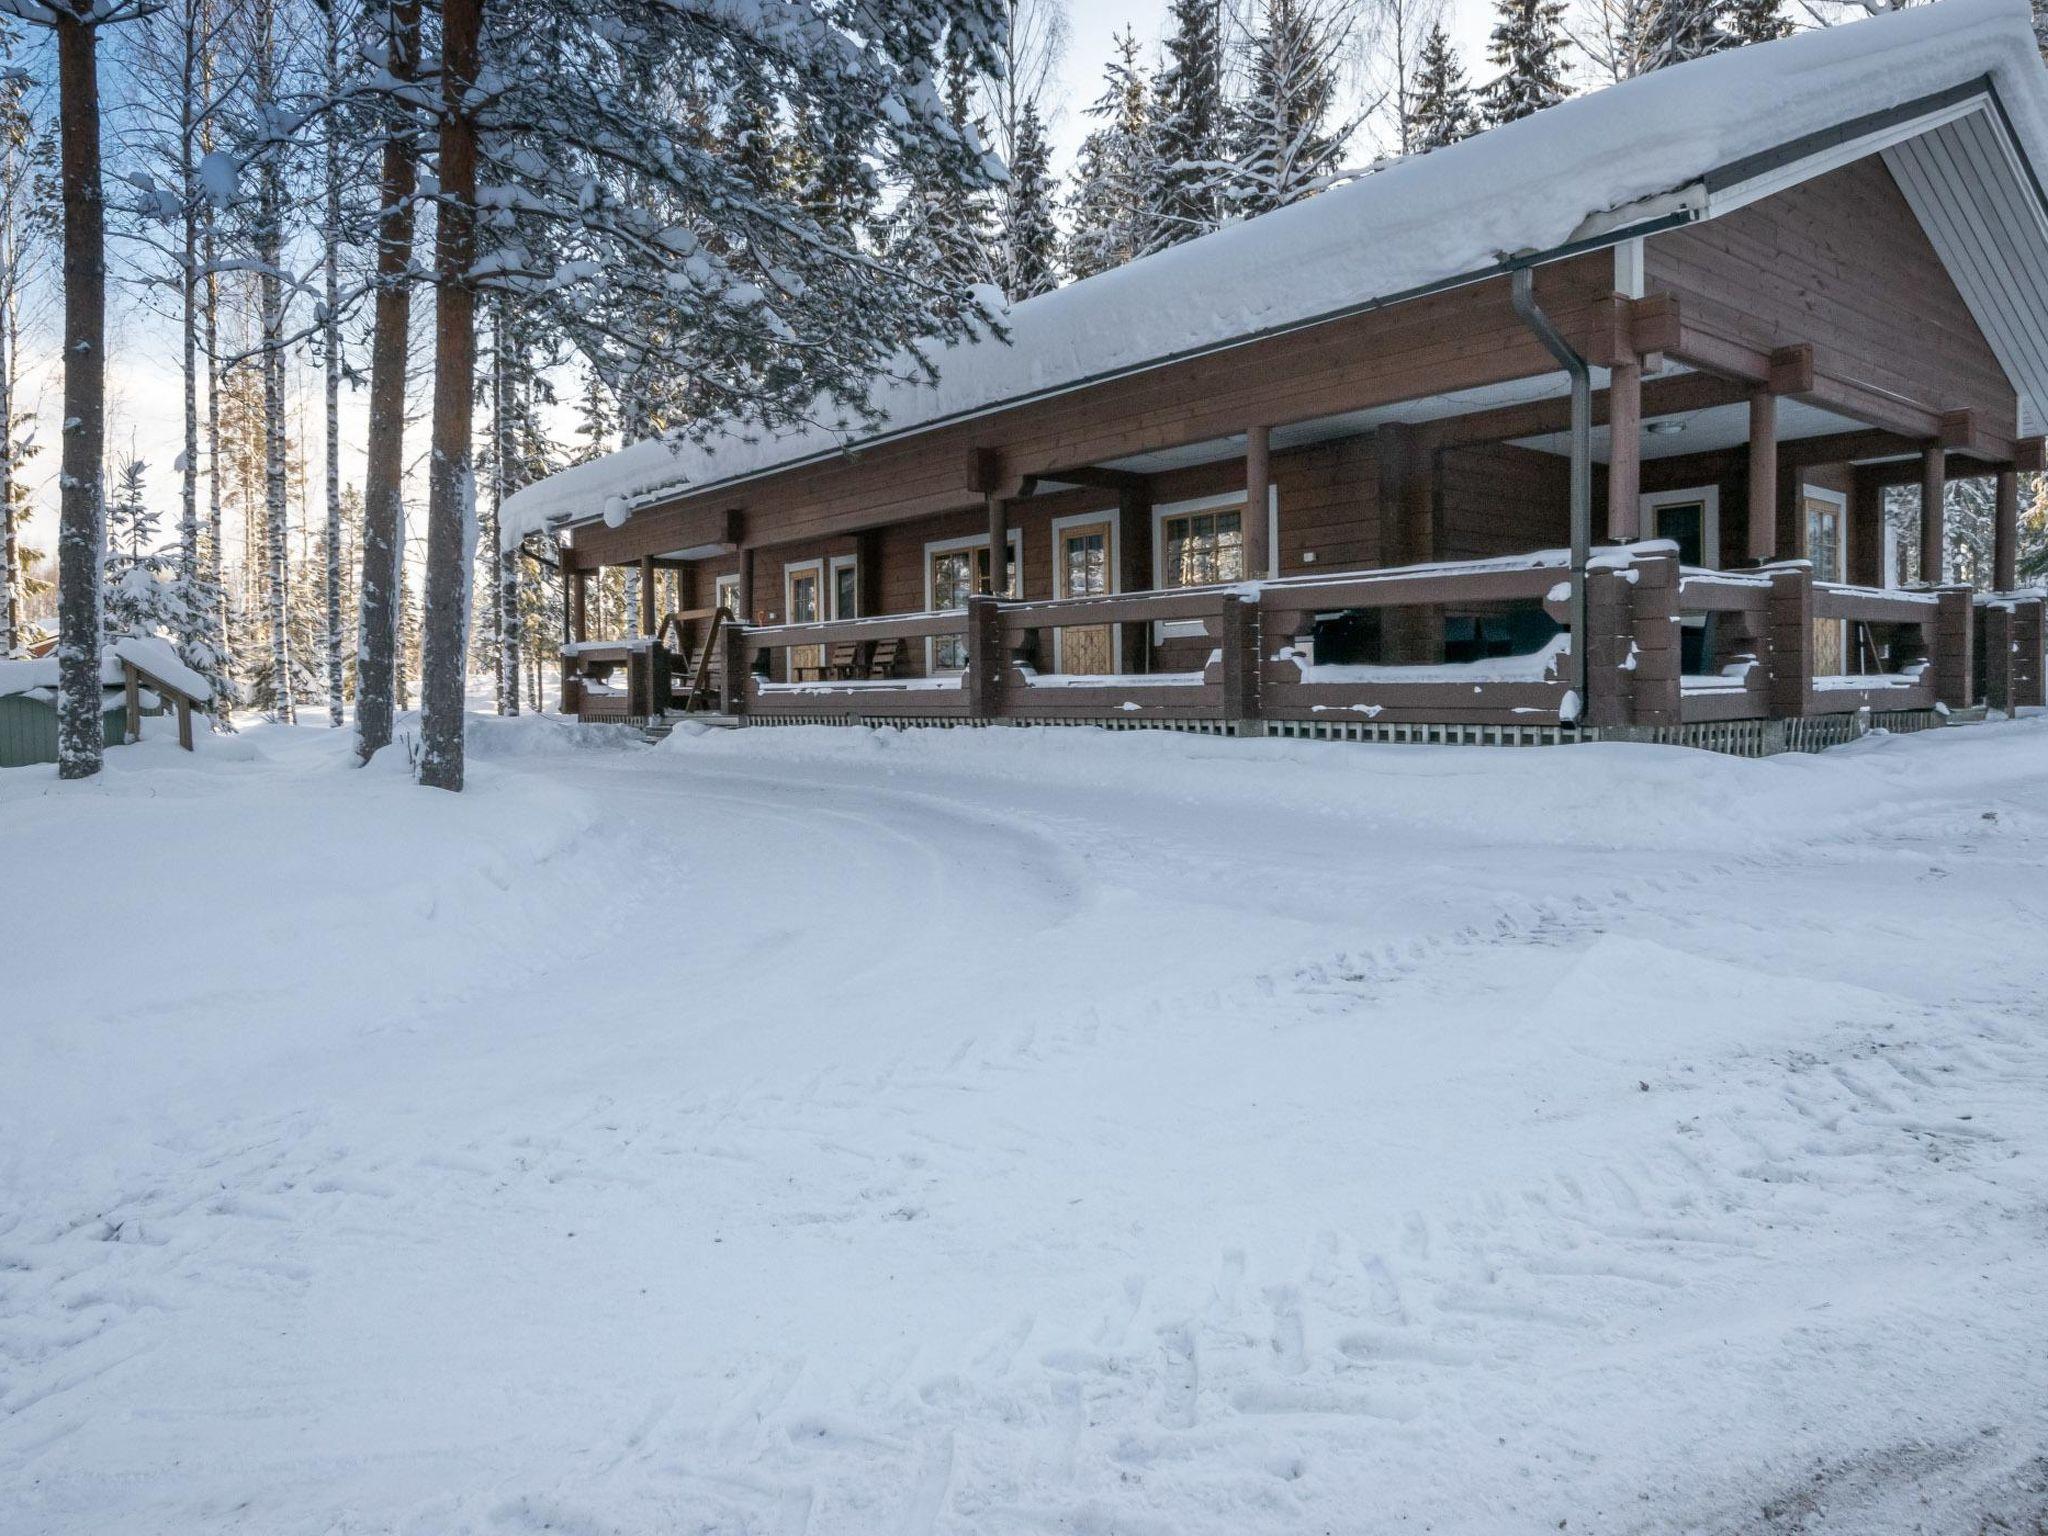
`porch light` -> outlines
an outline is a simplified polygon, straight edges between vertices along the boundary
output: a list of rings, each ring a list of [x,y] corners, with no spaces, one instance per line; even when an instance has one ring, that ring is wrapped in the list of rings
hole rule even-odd
[[[1657,436],[1681,434],[1686,428],[1685,422],[1676,420],[1658,420],[1647,423],[1645,429],[1649,433]]]

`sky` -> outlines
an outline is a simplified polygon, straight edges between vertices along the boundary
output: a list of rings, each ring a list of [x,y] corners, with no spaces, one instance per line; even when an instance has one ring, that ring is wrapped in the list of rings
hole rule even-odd
[[[132,450],[149,464],[153,499],[163,510],[166,530],[174,526],[177,489],[173,468],[179,448],[181,387],[175,327],[153,314],[134,293],[110,293],[109,451],[117,459]],[[1136,29],[1148,55],[1155,55],[1166,12],[1166,0],[1068,0],[1069,41],[1044,105],[1048,109],[1059,168],[1064,171],[1091,125],[1085,109],[1101,93],[1101,73],[1116,33],[1127,25]],[[28,544],[53,553],[60,384],[53,367],[24,382],[39,407],[38,439],[45,447],[27,466],[37,500],[25,534]],[[1472,76],[1484,77],[1483,53],[1494,10],[1489,0],[1446,0],[1445,22]],[[322,457],[318,376],[302,363],[294,362],[295,408],[307,427],[300,450],[307,464],[312,495],[318,495]],[[364,390],[344,388],[341,440],[343,484],[360,482],[366,431]],[[1362,164],[1378,150],[1367,129],[1354,146],[1354,159]],[[109,177],[120,169],[110,146]],[[1363,83],[1353,82],[1354,102]],[[54,355],[45,337],[45,356]]]

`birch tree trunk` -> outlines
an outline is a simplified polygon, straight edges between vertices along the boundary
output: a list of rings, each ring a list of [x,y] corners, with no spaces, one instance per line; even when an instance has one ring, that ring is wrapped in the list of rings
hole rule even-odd
[[[264,467],[263,544],[267,573],[273,713],[279,721],[295,720],[290,667],[289,622],[289,574],[283,275],[286,190],[280,158],[282,146],[271,145],[260,163],[258,182],[258,280],[261,335]],[[277,0],[260,0],[254,91],[261,110],[273,107],[278,96]]]
[[[14,654],[20,622],[21,578],[13,476],[14,447],[13,442],[15,354],[14,339],[14,233],[10,230],[0,230],[0,660]]]
[[[185,6],[181,20],[181,69],[179,117],[180,196],[183,207],[180,258],[180,309],[183,427],[180,461],[179,581],[189,600],[199,571],[198,472],[198,333],[200,236],[197,143],[200,103],[203,12],[195,0]],[[180,651],[189,660],[198,652],[206,619],[188,600],[181,609]]]
[[[425,786],[460,791],[464,781],[464,703],[470,575],[475,545],[475,490],[472,454],[475,355],[474,294],[471,273],[475,257],[477,136],[472,95],[478,69],[483,0],[443,0],[436,250],[435,380],[430,468],[423,654],[421,672],[422,726],[419,780]]]
[[[101,169],[101,123],[96,53],[97,27],[67,2],[52,6],[58,60],[64,296],[64,413],[60,478],[58,764],[61,779],[95,776],[102,767],[104,743],[100,670],[102,633],[101,580],[105,532],[103,502],[105,253]]]
[[[338,117],[330,115],[324,132],[325,170],[325,203],[323,224],[325,468],[326,522],[325,650],[331,727],[342,727],[345,716],[342,614],[342,518],[339,432],[342,367],[341,350],[339,252],[342,235],[342,164]],[[331,0],[324,6],[326,83],[329,100],[339,99],[342,87],[342,22],[339,5]]]
[[[392,739],[402,578],[403,513],[402,506],[403,446],[414,211],[417,172],[411,115],[393,104],[383,141],[376,246],[376,279],[362,534],[356,710],[356,755],[365,764]],[[401,89],[417,78],[420,28],[420,0],[391,0],[386,12],[387,68]]]

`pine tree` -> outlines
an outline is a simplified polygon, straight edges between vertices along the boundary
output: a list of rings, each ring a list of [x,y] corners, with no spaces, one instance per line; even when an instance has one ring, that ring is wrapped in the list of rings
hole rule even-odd
[[[618,429],[610,392],[594,367],[586,364],[579,399],[577,435],[580,443],[571,463],[583,463],[602,456],[613,450]]]
[[[1004,237],[1005,258],[1004,289],[1011,300],[1024,300],[1057,288],[1060,233],[1054,218],[1059,185],[1050,168],[1050,149],[1036,102],[1026,102],[1022,110],[1006,196]]]
[[[56,38],[63,263],[63,440],[59,501],[58,776],[70,780],[98,774],[104,753],[101,670],[104,515],[106,246],[98,44],[101,27],[137,15],[139,5],[84,0],[0,0],[0,13],[49,27]]]
[[[1638,74],[1704,57],[1734,45],[1738,42],[1723,29],[1724,0],[1648,0],[1635,48]]]
[[[1564,76],[1563,0],[1497,0],[1497,20],[1491,34],[1488,59],[1502,73],[1484,90],[1484,112],[1489,125],[1512,122],[1564,100],[1569,93]]]
[[[280,0],[252,0],[249,47],[253,56],[251,137],[258,170],[252,234],[260,299],[265,484],[264,549],[266,554],[271,694],[269,708],[278,720],[290,722],[296,718],[290,645],[288,604],[290,591],[285,356],[287,218],[291,207],[282,145],[273,141],[273,123],[285,110],[283,72],[285,41],[280,32]]]
[[[1723,24],[1731,43],[1736,46],[1779,40],[1792,34],[1792,25],[1784,10],[1783,0],[1726,0],[1723,16]]]
[[[1245,41],[1247,85],[1243,95],[1232,104],[1229,127],[1234,159],[1226,196],[1231,210],[1243,216],[1254,216],[1287,206],[1322,189],[1339,168],[1343,147],[1355,124],[1335,121],[1340,61],[1349,41],[1354,12],[1339,0],[1267,0],[1262,16]]]
[[[1433,25],[1420,52],[1413,96],[1407,114],[1407,140],[1412,153],[1425,153],[1469,137],[1481,128],[1472,93],[1453,45],[1441,24]]]
[[[1149,90],[1135,33],[1127,27],[1115,37],[1115,54],[1105,69],[1105,90],[1088,112],[1103,124],[1088,134],[1080,147],[1075,171],[1067,265],[1075,277],[1082,278],[1117,267],[1144,253],[1151,243],[1151,190],[1157,183],[1154,137],[1151,132]]]
[[[1219,0],[1171,0],[1164,44],[1165,62],[1154,82],[1153,124],[1155,175],[1149,198],[1152,226],[1149,248],[1158,249],[1201,235],[1218,226],[1224,215],[1223,188],[1226,168],[1223,17]]]
[[[882,246],[891,261],[952,287],[1001,283],[1000,240],[989,195],[949,172],[946,160],[933,157],[929,164],[920,163],[882,230]],[[942,76],[946,120],[952,133],[977,156],[984,154],[987,125],[975,108],[976,78],[968,55],[949,50],[944,60]]]
[[[147,498],[145,463],[131,454],[119,464],[107,510],[107,549],[103,580],[103,621],[106,638],[176,636],[184,615],[178,584],[178,562],[171,552],[161,547],[160,517]]]
[[[402,619],[404,526],[403,489],[407,374],[420,120],[412,93],[420,71],[421,0],[385,0],[368,11],[374,17],[375,47],[393,87],[389,96],[369,103],[376,125],[379,156],[378,201],[375,228],[368,451],[365,458],[358,610],[355,754],[365,764],[392,739],[395,711],[402,707],[397,654]]]

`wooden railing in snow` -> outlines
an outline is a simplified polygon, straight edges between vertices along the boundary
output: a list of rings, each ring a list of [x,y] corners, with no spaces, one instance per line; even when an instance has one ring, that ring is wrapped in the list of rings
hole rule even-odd
[[[970,599],[962,609],[753,628],[726,622],[716,637],[723,709],[767,721],[1059,722],[1320,726],[1655,727],[1956,707],[1972,699],[1972,595],[1962,586],[1896,592],[1814,581],[1804,561],[1738,572],[1680,569],[1674,544],[1654,541],[1596,551],[1585,574],[1584,665],[1577,662],[1568,632],[1572,572],[1562,550],[1479,561],[1055,600]],[[2022,703],[2038,698],[2043,673],[2040,596],[2021,593],[1994,606],[2002,638],[1976,667]],[[1500,634],[1514,635],[1518,654],[1444,660],[1447,617],[1499,648]],[[1372,662],[1337,661],[1320,641],[1366,614]],[[598,646],[570,647],[572,662],[631,660]],[[1109,670],[1076,672],[1076,656],[1104,663]],[[1179,670],[1135,670],[1169,655]],[[876,655],[900,658],[900,665],[869,667]]]

